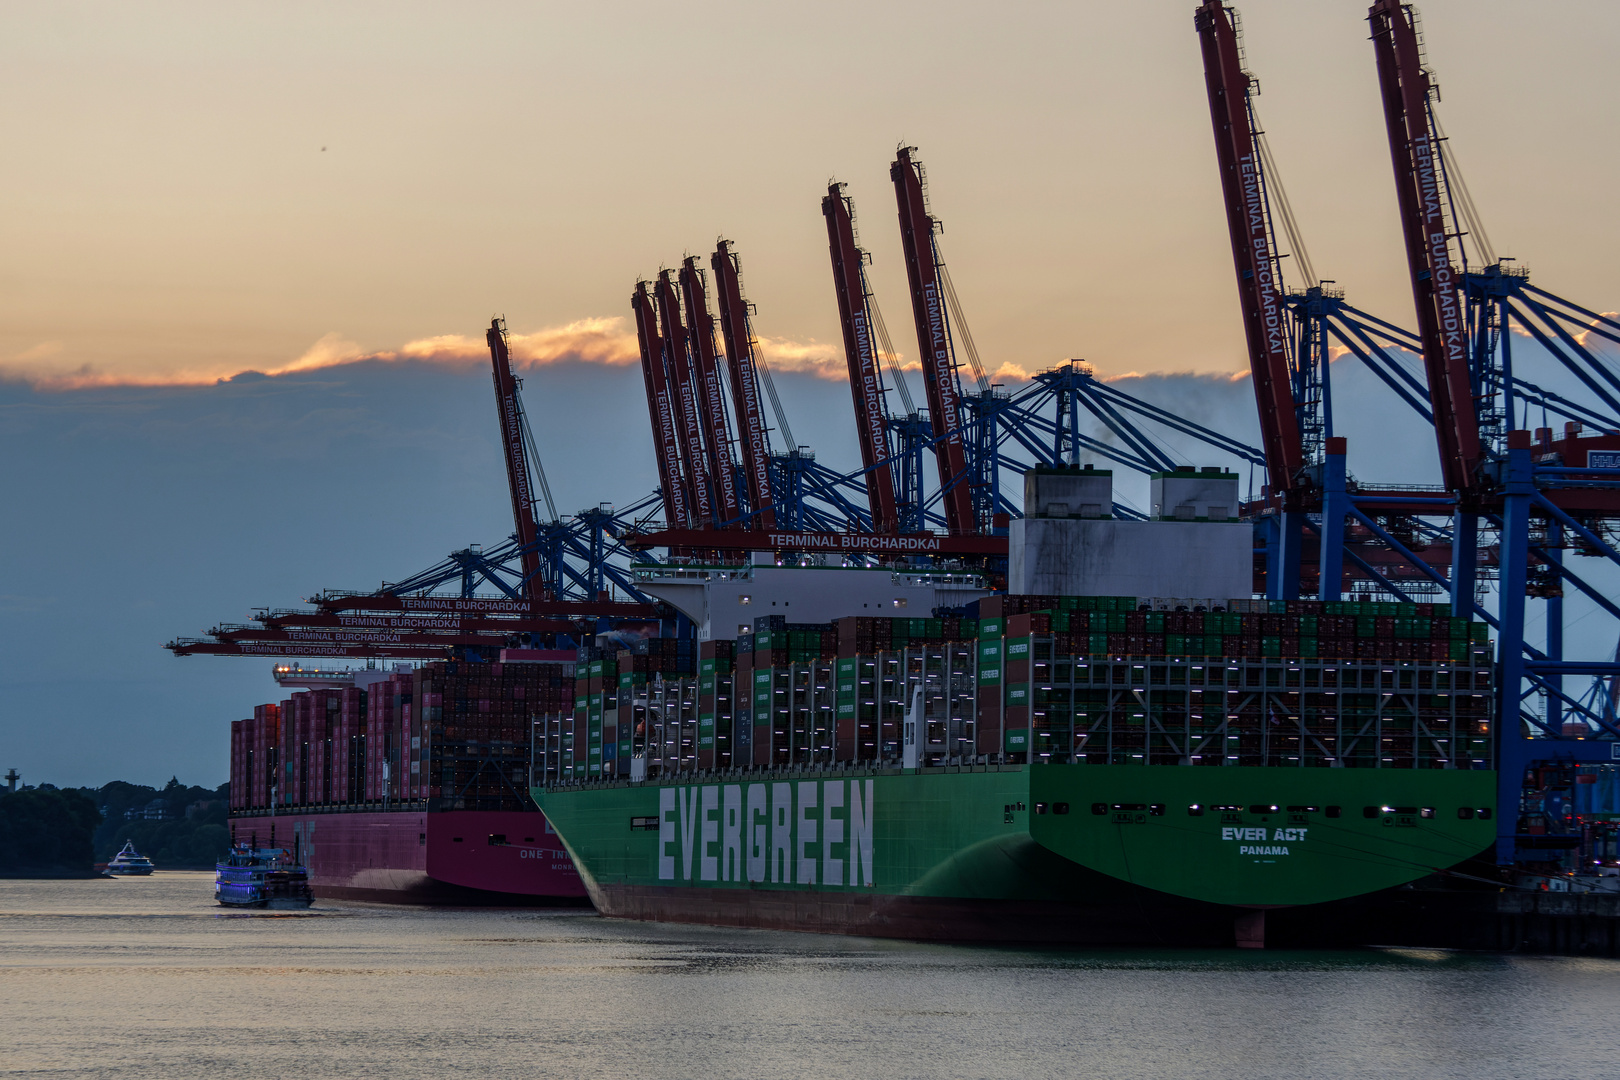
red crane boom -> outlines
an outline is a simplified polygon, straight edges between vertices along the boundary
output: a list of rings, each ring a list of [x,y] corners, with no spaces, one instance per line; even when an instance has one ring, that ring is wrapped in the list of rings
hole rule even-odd
[[[667,364],[676,428],[686,466],[689,506],[699,528],[713,528],[714,512],[695,387],[686,331],[672,271],[662,270],[656,288],[656,299]]]
[[[862,268],[865,256],[855,240],[852,200],[843,193],[844,184],[832,183],[821,205],[827,222],[831,259],[855,412],[866,487],[874,533],[898,533],[898,519],[883,385],[868,303],[868,294]]]
[[[731,447],[732,440],[716,358],[714,321],[709,311],[704,278],[695,256],[687,256],[678,277],[691,337],[691,360],[707,458],[707,469],[713,480],[719,523],[726,528],[741,528],[742,511]]]
[[[1304,455],[1302,439],[1291,388],[1288,329],[1270,213],[1250,100],[1252,77],[1243,68],[1238,32],[1229,9],[1219,0],[1207,0],[1195,13],[1195,25],[1200,37],[1216,149],[1269,481],[1274,492],[1289,493],[1303,486]]]
[[[891,178],[895,186],[901,235],[933,433],[937,439],[934,446],[944,511],[950,536],[977,533],[962,432],[961,394],[938,271],[939,261],[934,239],[938,226],[927,207],[922,166],[910,157],[915,148],[901,147],[891,168]]]
[[[1441,152],[1430,114],[1431,75],[1425,68],[1412,8],[1395,0],[1375,0],[1369,14],[1401,220],[1443,476],[1448,490],[1474,490],[1484,454],[1470,379],[1463,285],[1465,266],[1458,233],[1449,220],[1450,200]]]
[[[720,240],[710,263],[715,276],[721,327],[750,507],[753,512],[750,528],[773,530],[776,526],[770,467],[770,451],[760,398],[760,389],[755,356],[757,345],[750,324],[748,306],[743,297],[740,279],[740,264],[728,240]]]
[[[666,519],[672,527],[691,527],[672,400],[663,358],[663,346],[653,302],[646,282],[637,282],[631,301],[636,324],[643,371]]]
[[[534,513],[531,483],[523,436],[523,414],[518,382],[511,372],[508,343],[504,321],[498,318],[493,320],[486,336],[492,357],[492,370],[504,456],[514,517],[515,535],[520,547],[520,561],[525,597],[532,606],[546,600],[538,542],[538,526]]]

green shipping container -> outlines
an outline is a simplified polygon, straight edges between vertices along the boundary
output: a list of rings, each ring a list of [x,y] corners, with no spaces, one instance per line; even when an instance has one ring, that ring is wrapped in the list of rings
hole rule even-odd
[[[1004,736],[1004,751],[1008,753],[1021,753],[1027,750],[1029,733],[1027,729],[1006,729]]]
[[[858,690],[860,674],[860,662],[853,658],[837,660],[835,670],[835,683],[837,695],[840,700],[854,697]]]

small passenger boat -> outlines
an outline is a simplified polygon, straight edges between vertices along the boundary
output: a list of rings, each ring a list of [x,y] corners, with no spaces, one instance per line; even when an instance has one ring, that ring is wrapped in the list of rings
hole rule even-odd
[[[247,908],[294,909],[308,908],[314,902],[306,868],[295,863],[284,848],[253,848],[246,844],[238,844],[232,847],[226,861],[216,863],[215,898],[221,906]]]
[[[133,841],[128,841],[106,866],[102,872],[108,876],[146,876],[153,873],[155,866],[149,858],[138,853],[133,846]]]

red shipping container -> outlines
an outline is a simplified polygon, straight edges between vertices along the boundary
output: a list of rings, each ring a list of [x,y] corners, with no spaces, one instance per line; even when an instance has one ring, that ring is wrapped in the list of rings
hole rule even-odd
[[[244,785],[243,745],[244,730],[249,721],[232,721],[231,726],[231,747],[228,808],[234,811],[242,808],[242,797]]]

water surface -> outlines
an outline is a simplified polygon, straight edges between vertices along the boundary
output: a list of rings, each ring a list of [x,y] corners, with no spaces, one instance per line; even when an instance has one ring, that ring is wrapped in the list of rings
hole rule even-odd
[[[197,1078],[456,1077],[771,1078],[1223,1078],[1605,1078],[1620,1077],[1620,961],[1400,951],[1262,953],[1186,950],[1049,950],[937,946],[850,938],[632,923],[569,912],[410,909],[323,901],[308,913],[235,913],[212,905],[209,874],[160,872],[147,880],[0,881],[0,1076]]]

